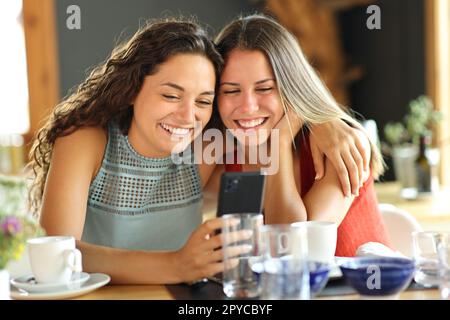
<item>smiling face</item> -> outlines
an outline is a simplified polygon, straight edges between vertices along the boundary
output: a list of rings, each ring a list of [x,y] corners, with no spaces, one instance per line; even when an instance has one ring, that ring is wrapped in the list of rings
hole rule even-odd
[[[135,150],[143,156],[152,157],[167,157],[173,152],[182,152],[194,138],[194,127],[198,121],[202,129],[211,117],[215,83],[215,72],[213,64],[203,56],[195,54],[177,54],[158,66],[155,74],[146,77],[140,90],[134,102],[134,112],[128,136],[131,144]],[[202,131],[195,129],[196,134]]]
[[[257,132],[258,134],[258,144],[264,143],[267,139],[268,135],[259,133],[263,131],[269,132],[280,120],[284,113],[280,96],[278,92],[274,75],[270,64],[266,56],[262,52],[255,50],[243,50],[235,49],[230,52],[220,79],[220,87],[218,99],[219,112],[224,125],[229,129],[239,129],[247,133]],[[239,142],[247,144],[247,140]]]

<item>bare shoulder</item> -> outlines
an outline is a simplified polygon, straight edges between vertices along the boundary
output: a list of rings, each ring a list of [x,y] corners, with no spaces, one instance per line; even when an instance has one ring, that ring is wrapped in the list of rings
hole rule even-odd
[[[73,132],[67,135],[59,137],[56,141],[55,146],[59,141],[59,144],[66,143],[74,143],[78,144],[81,143],[87,146],[94,145],[92,144],[106,143],[107,137],[106,131],[100,127],[83,127],[77,129]]]
[[[55,142],[52,151],[50,165],[46,179],[44,191],[40,222],[49,235],[63,234],[74,235],[76,239],[80,239],[82,234],[84,224],[89,192],[89,187],[101,164],[107,140],[107,132],[101,128],[89,127],[91,128],[81,128],[65,136],[58,137]]]
[[[55,162],[62,162],[69,166],[76,167],[79,165],[90,167],[89,169],[93,169],[92,173],[95,174],[95,173],[101,164],[107,143],[107,131],[100,127],[83,127],[65,136],[58,137],[55,142],[52,153],[52,165]]]

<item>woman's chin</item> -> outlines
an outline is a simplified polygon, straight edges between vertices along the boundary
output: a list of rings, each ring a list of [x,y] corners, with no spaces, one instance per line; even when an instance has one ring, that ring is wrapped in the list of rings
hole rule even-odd
[[[270,131],[265,129],[253,131],[245,131],[245,132],[240,129],[239,129],[233,132],[232,133],[237,140],[241,146],[250,147],[255,147],[263,145],[267,142],[270,136]]]
[[[239,137],[236,137],[238,142],[239,142],[240,146],[248,148],[253,148],[265,145],[268,139],[268,137],[258,137],[254,139],[243,139]]]
[[[186,139],[172,145],[171,149],[169,151],[170,154],[175,154],[182,153],[190,145],[191,141],[190,139]]]

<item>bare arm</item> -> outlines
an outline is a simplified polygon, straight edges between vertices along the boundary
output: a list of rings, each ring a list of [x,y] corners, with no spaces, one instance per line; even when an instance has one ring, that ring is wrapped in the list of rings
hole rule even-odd
[[[271,140],[271,158],[278,157],[279,161],[278,171],[273,174],[267,176],[266,186],[265,203],[264,207],[265,213],[265,222],[268,224],[285,223],[289,223],[306,220],[306,210],[297,188],[294,173],[294,167],[293,138],[300,129],[302,124],[300,119],[291,111],[285,114],[275,128],[279,130],[279,141]],[[278,141],[279,150],[273,145]]]
[[[194,231],[183,248],[177,251],[163,252],[155,252],[132,250],[128,250],[99,246],[77,241],[77,246],[82,252],[84,270],[88,272],[102,272],[110,275],[113,283],[122,284],[167,284],[194,281],[203,278],[212,276],[223,271],[223,253],[220,249],[223,245],[221,236],[214,233],[223,226],[223,220],[219,218],[207,221]],[[249,248],[245,246],[236,246],[231,254],[235,257],[248,252]],[[235,242],[247,239],[252,235],[243,231],[236,232],[236,236],[232,237]]]
[[[368,170],[370,157],[370,152],[367,154],[367,148],[359,135],[360,131],[358,128],[353,128],[340,119],[321,124],[316,124],[311,126],[310,143],[315,169],[317,174],[316,178],[321,179],[324,174],[324,154],[337,171],[343,195],[356,195],[358,190],[362,184],[363,172]]]
[[[215,166],[214,170],[211,174],[206,185],[204,186],[203,191],[203,209],[202,207],[204,218],[211,218],[215,216],[217,212],[218,195],[220,191],[220,181],[222,173],[225,171],[225,166],[221,164]]]
[[[92,180],[101,163],[107,139],[106,135],[101,128],[82,128],[67,136],[58,138],[55,143],[45,186],[40,221],[48,234],[54,234],[73,235],[77,240],[81,239],[84,224],[87,205],[89,187]]]
[[[323,178],[315,181],[312,187],[303,198],[308,214],[308,220],[312,220],[331,221],[336,222],[338,226],[342,221],[351,205],[355,196],[351,194],[349,197],[345,197],[342,192],[338,176],[336,170],[328,159],[325,160],[325,174]]]
[[[265,202],[265,221],[267,224],[288,223],[299,221],[304,221],[307,219],[306,210],[295,183],[294,170],[294,164],[292,148],[292,143],[288,141],[284,143],[280,142],[280,158],[279,169],[276,174],[267,176]]]
[[[356,195],[350,195],[349,197],[345,197],[341,190],[341,184],[337,171],[329,159],[326,159],[325,168],[325,174],[323,178],[315,181],[312,187],[307,193],[303,199],[308,215],[308,220],[334,221],[339,225],[345,217]],[[359,132],[359,137],[364,145],[364,149],[367,154],[363,154],[370,159],[370,143],[362,131]],[[369,171],[364,170],[362,176],[362,182],[366,181],[369,176]],[[360,194],[357,189],[356,196]]]
[[[313,220],[334,221],[339,225],[345,217],[355,197],[359,195],[359,190],[356,189],[355,194],[347,197],[343,194],[340,177],[335,167],[327,157],[325,164],[325,175],[320,179],[315,180],[313,186],[308,192],[302,200],[299,190],[300,183],[295,184],[295,178],[299,179],[299,176],[295,177],[293,154],[291,150],[291,146],[286,143],[287,140],[282,138],[283,134],[280,132],[280,164],[278,173],[269,177],[266,198],[266,203],[265,208],[267,223],[289,223],[295,221]],[[367,138],[363,132],[355,129],[358,141],[361,143],[361,149],[363,156],[370,160],[370,144]],[[366,181],[369,176],[369,170],[363,170],[361,178],[361,182]]]
[[[110,274],[114,283],[138,283],[142,284],[151,283],[157,284],[190,281],[209,276],[221,271],[223,266],[220,262],[222,255],[221,250],[215,250],[221,246],[221,238],[214,235],[214,231],[222,226],[220,219],[209,221],[200,226],[191,236],[184,247],[177,251],[169,252],[153,252],[134,250],[126,250],[95,245],[80,241],[83,230],[86,212],[89,186],[99,167],[102,159],[106,143],[106,137],[101,129],[91,128],[80,129],[68,136],[57,139],[53,150],[52,157],[44,194],[41,216],[41,224],[49,235],[73,235],[77,241],[77,247],[81,250],[83,257],[83,269],[88,272],[100,272]]]

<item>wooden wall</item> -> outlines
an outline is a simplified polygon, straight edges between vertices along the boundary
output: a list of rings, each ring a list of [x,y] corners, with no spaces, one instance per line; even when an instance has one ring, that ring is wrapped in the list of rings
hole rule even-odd
[[[23,15],[26,46],[29,95],[30,127],[30,132],[24,137],[27,144],[31,139],[36,131],[41,125],[43,120],[59,100],[59,76],[56,34],[54,4],[54,0],[23,0]]]

